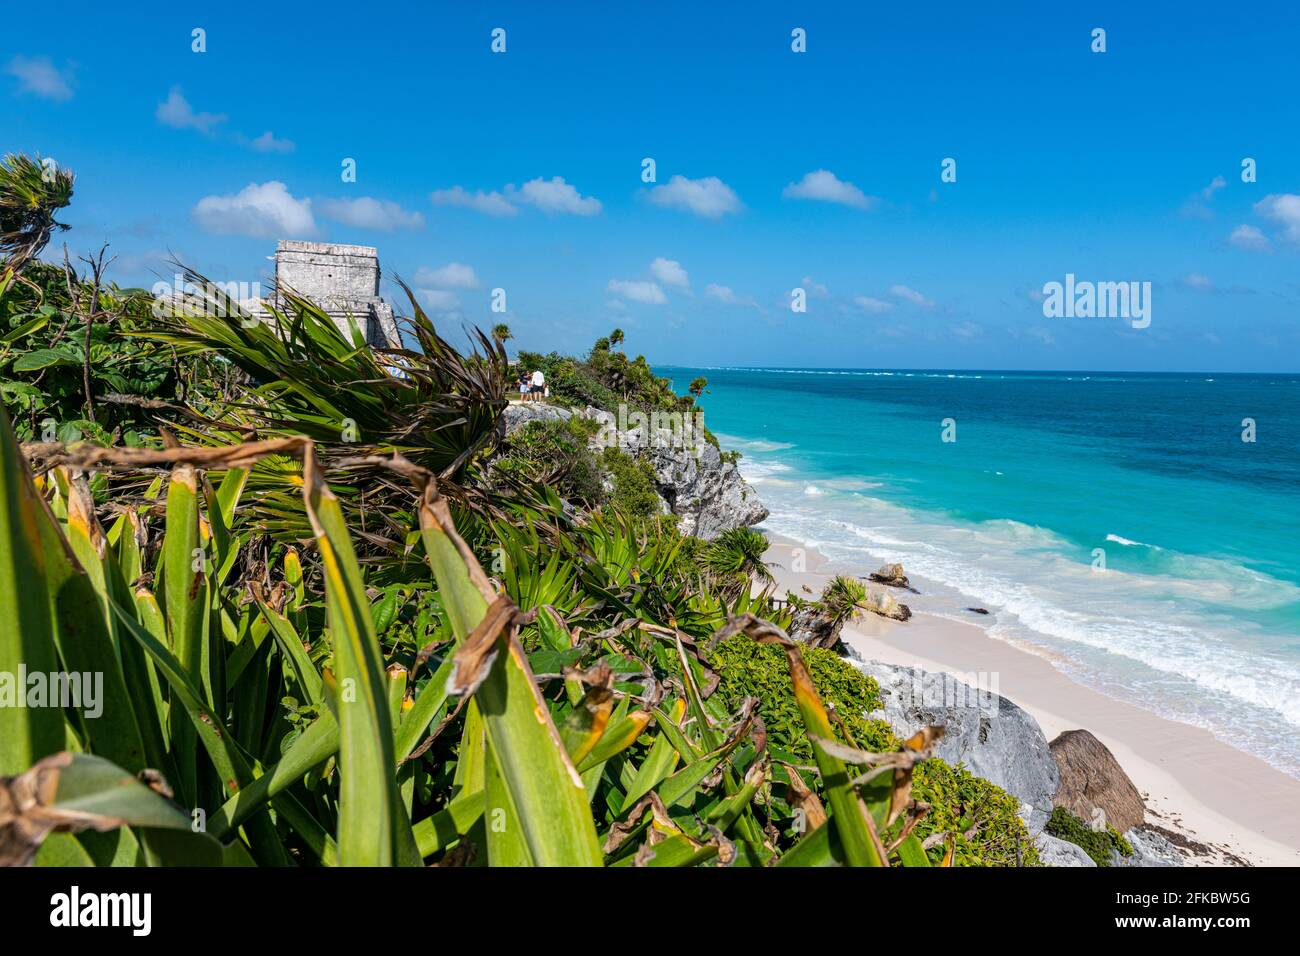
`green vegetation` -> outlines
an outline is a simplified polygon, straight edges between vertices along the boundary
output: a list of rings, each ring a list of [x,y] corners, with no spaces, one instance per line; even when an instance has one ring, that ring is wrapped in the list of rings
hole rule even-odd
[[[1019,801],[1001,788],[971,773],[962,766],[953,766],[942,760],[931,759],[917,767],[913,788],[913,796],[929,805],[929,810],[916,829],[923,839],[942,833],[952,833],[956,866],[1035,866],[1040,864],[1038,852],[1019,813]]]
[[[807,763],[813,759],[812,746],[803,730],[801,716],[786,673],[785,658],[778,647],[758,645],[743,638],[731,638],[718,644],[707,656],[707,663],[720,675],[719,693],[737,702],[747,697],[757,697],[773,753],[792,763]],[[819,648],[804,648],[802,654],[818,693],[839,718],[837,740],[876,752],[897,746],[889,727],[882,721],[868,719],[866,715],[880,706],[879,684],[831,651]]]
[[[1018,813],[1018,800],[963,768],[932,759],[917,765],[912,790],[916,799],[928,805],[928,810],[915,829],[922,841],[933,835],[951,833],[956,865],[983,866],[1038,865],[1038,853]],[[800,766],[814,758],[779,650],[737,637],[720,642],[705,659],[721,678],[717,692],[733,702],[757,697],[773,758]],[[880,707],[879,684],[832,651],[808,646],[801,652],[816,689],[835,717],[836,739],[868,751],[883,752],[896,750],[900,744],[885,722],[867,716]],[[937,846],[929,851],[935,861],[941,859],[942,851]]]
[[[0,254],[14,270],[21,270],[43,250],[54,233],[69,228],[54,218],[57,211],[70,205],[75,179],[70,171],[59,167],[52,160],[18,154],[7,154],[0,162]]]
[[[504,440],[498,428],[510,374],[500,336],[476,335],[470,355],[448,345],[411,296],[410,349],[372,349],[309,301],[288,295],[258,322],[196,273],[185,274],[192,288],[168,303],[104,283],[102,256],[80,277],[14,256],[0,271],[0,395],[0,671],[104,673],[104,714],[92,720],[76,707],[0,707],[0,791],[40,794],[0,825],[0,863],[136,865],[835,865],[1014,863],[1026,837],[1001,819],[1007,795],[929,757],[930,737],[900,743],[867,716],[879,689],[842,659],[789,640],[790,614],[764,588],[763,538],[750,530],[701,543],[660,514],[648,465],[617,450],[589,451],[590,421],[532,423]],[[692,403],[615,349],[623,338],[618,329],[584,361],[565,359],[570,400],[583,388],[665,409]],[[68,349],[60,360],[18,359]]]
[[[588,446],[588,441],[597,425],[592,420],[574,417],[568,420],[549,419],[529,422],[509,437],[506,451],[492,462],[492,478],[519,483],[544,484],[550,486],[564,498],[591,508],[604,503],[606,496],[602,483],[601,462]]]
[[[124,290],[110,284],[100,286],[78,279],[73,271],[33,262],[20,275],[10,274],[8,291],[0,300],[0,398],[11,410],[16,431],[22,440],[76,440],[83,437],[106,443],[140,444],[147,432],[156,434],[158,418],[171,422],[178,418],[167,405],[203,390],[217,395],[231,388],[230,366],[205,360],[179,365],[169,350],[144,347],[132,335],[152,326],[151,299],[139,290]]]
[[[766,587],[774,584],[774,579],[765,560],[768,543],[762,534],[750,528],[736,528],[721,533],[717,538],[700,552],[701,565],[709,574],[716,585],[734,593],[738,593],[749,588],[754,582]]]
[[[868,595],[865,585],[857,579],[842,575],[836,575],[825,586],[819,598],[819,605],[835,629],[857,617],[861,612]]]
[[[614,446],[603,449],[601,461],[611,477],[613,484],[611,503],[614,508],[630,515],[649,516],[658,513],[660,500],[657,494],[653,471],[648,462],[631,456]]]
[[[1096,830],[1064,807],[1056,806],[1045,827],[1046,833],[1081,847],[1099,867],[1110,867],[1113,851],[1124,857],[1132,856],[1133,851],[1131,845],[1115,828],[1108,825],[1105,829]]]

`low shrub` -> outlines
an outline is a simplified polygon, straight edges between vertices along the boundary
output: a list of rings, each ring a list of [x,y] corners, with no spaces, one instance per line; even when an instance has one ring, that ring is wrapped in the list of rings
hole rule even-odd
[[[812,763],[813,755],[792,690],[786,656],[782,649],[773,645],[760,645],[743,635],[721,641],[708,657],[709,665],[720,674],[718,690],[734,709],[744,697],[751,696],[759,700],[759,712],[767,728],[769,746],[791,756],[801,763]],[[866,750],[879,751],[894,746],[893,736],[884,721],[867,719],[866,713],[880,706],[879,687],[876,681],[852,667],[831,651],[806,646],[801,652],[817,690],[826,704],[833,704],[852,738],[851,743]]]
[[[1131,845],[1114,827],[1108,825],[1102,830],[1094,829],[1063,806],[1054,808],[1045,829],[1048,834],[1081,847],[1099,867],[1110,867],[1113,851],[1124,857],[1132,856],[1133,851]]]
[[[1039,863],[1038,853],[1019,814],[1019,801],[998,786],[935,757],[916,766],[912,796],[932,807],[916,828],[919,838],[946,832],[955,833],[954,862],[962,866],[1033,866]],[[733,709],[745,696],[756,696],[767,731],[769,747],[794,757],[801,764],[811,764],[814,758],[792,692],[785,653],[778,646],[758,644],[742,635],[720,642],[707,659],[721,679],[717,690]],[[804,646],[800,651],[823,702],[834,705],[856,747],[877,753],[896,749],[900,743],[885,722],[865,716],[881,703],[878,683],[831,650]],[[928,852],[935,863],[942,859],[944,846],[935,846]]]
[[[918,764],[914,775],[912,796],[931,805],[930,811],[917,826],[917,835],[923,839],[931,834],[948,832],[955,833],[954,862],[957,866],[1036,866],[1040,863],[1035,845],[1019,813],[1020,803],[1014,796],[963,768],[936,758]],[[942,858],[938,847],[931,850],[931,858]]]
[[[613,489],[608,501],[612,506],[631,515],[647,517],[659,513],[660,503],[652,468],[647,461],[634,458],[617,448],[609,447],[604,450],[601,460],[613,483]]]
[[[492,463],[493,472],[524,482],[550,482],[559,494],[572,501],[589,506],[601,504],[605,500],[600,462],[588,446],[588,439],[595,424],[585,419],[574,418],[569,420],[549,419],[529,422],[510,436],[506,452]]]

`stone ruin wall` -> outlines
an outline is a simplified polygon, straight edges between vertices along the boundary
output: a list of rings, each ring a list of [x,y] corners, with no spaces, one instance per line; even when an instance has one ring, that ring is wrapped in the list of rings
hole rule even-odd
[[[286,240],[280,240],[275,255],[276,288],[290,290],[312,300],[328,313],[343,334],[349,335],[349,316],[354,317],[371,347],[400,347],[400,338],[392,310],[379,294],[381,272],[375,247]]]

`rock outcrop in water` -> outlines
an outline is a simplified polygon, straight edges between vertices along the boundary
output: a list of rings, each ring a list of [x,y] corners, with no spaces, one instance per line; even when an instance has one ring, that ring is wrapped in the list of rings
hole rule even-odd
[[[882,565],[876,572],[869,574],[869,580],[875,583],[905,589],[917,593],[910,583],[900,562]]]
[[[683,447],[669,435],[654,431],[647,425],[619,431],[613,415],[594,407],[572,410],[542,403],[509,405],[502,413],[499,427],[503,438],[532,421],[570,419],[576,415],[597,422],[602,430],[591,442],[597,450],[611,441],[628,454],[650,463],[663,512],[678,515],[683,533],[711,539],[728,530],[757,524],[769,515],[755,491],[741,475],[733,462],[724,461],[718,447],[703,441],[692,447]]]
[[[861,606],[866,610],[886,618],[898,621],[908,621],[911,616],[911,611],[908,606],[899,602],[886,592],[873,592],[869,590]]]

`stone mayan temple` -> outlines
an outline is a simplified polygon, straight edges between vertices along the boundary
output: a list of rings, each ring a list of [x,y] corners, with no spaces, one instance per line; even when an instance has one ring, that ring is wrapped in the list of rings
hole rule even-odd
[[[379,295],[381,275],[376,248],[366,246],[280,240],[275,255],[275,280],[277,290],[288,290],[312,300],[327,312],[345,335],[349,334],[348,316],[354,317],[371,347],[400,347],[400,337],[391,307]]]

